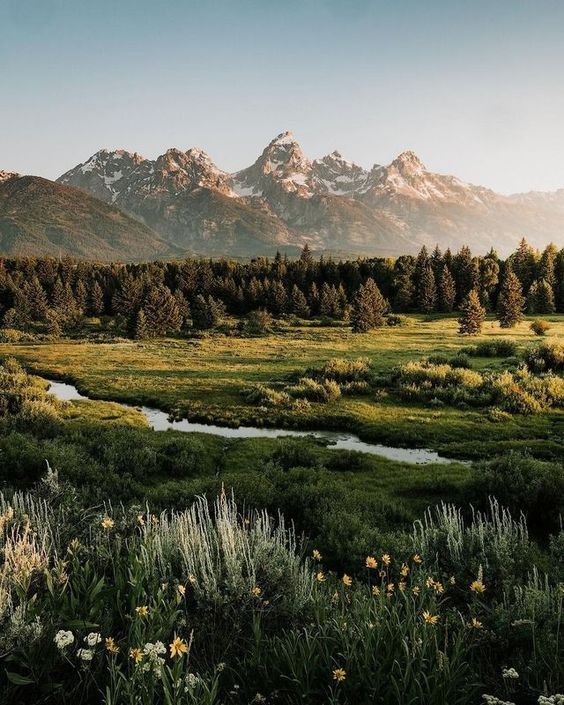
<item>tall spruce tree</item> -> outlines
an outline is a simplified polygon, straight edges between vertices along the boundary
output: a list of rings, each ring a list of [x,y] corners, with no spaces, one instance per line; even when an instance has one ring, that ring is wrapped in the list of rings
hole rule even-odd
[[[461,314],[458,320],[459,326],[459,333],[467,335],[476,335],[480,333],[481,329],[486,313],[480,301],[479,295],[476,289],[472,289],[467,296],[461,307]]]
[[[498,300],[498,319],[502,328],[509,328],[513,327],[523,319],[523,311],[525,307],[525,299],[522,292],[522,286],[519,279],[510,266],[508,266],[505,275],[500,292]]]
[[[369,278],[364,285],[361,285],[353,300],[351,315],[351,324],[353,332],[365,332],[374,328],[381,327],[384,323],[384,316],[388,308],[388,304],[373,279]]]
[[[298,317],[307,319],[310,315],[310,309],[308,305],[306,297],[298,286],[294,284],[291,294],[291,300],[290,307],[292,312]]]
[[[93,281],[89,288],[87,303],[87,313],[92,316],[100,316],[104,311],[104,296],[103,291],[100,285],[97,281]]]
[[[419,282],[418,299],[418,305],[421,311],[429,314],[435,310],[437,301],[437,291],[435,278],[432,266],[428,263],[423,272]]]
[[[142,307],[144,314],[146,329],[150,337],[161,337],[167,334],[176,332],[180,329],[181,323],[181,316],[176,299],[165,285],[158,285],[151,288],[144,300]],[[136,323],[138,318],[136,315]]]
[[[439,285],[439,306],[441,310],[446,313],[451,313],[454,309],[456,298],[456,285],[454,280],[447,265],[445,264],[441,273]]]
[[[534,313],[547,314],[555,312],[555,301],[553,289],[547,281],[543,279],[541,280],[535,280],[530,287],[527,297],[527,308],[530,313]]]

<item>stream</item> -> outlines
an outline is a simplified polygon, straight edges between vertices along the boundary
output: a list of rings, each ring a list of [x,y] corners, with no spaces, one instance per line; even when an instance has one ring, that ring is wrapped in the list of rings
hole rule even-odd
[[[354,451],[376,455],[395,461],[419,465],[426,464],[442,464],[456,461],[445,458],[433,451],[426,449],[410,449],[363,442],[357,435],[348,432],[328,431],[303,431],[245,426],[235,428],[191,422],[187,420],[171,420],[166,412],[155,408],[121,403],[124,407],[140,409],[145,416],[151,428],[156,431],[173,430],[183,432],[207,433],[231,439],[246,438],[311,437],[327,441],[330,449]],[[78,392],[74,385],[47,379],[50,394],[63,401],[72,401],[89,399]]]

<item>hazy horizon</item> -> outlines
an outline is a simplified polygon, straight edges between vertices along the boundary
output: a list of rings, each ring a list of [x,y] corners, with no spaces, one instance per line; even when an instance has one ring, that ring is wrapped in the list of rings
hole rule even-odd
[[[392,6],[379,0],[353,0],[345,5],[334,0],[288,0],[282,8],[256,0],[171,1],[156,4],[150,0],[101,0],[95,4],[77,0],[0,0],[0,55],[3,67],[0,86],[6,100],[0,136],[0,169],[56,178],[101,148],[121,148],[153,158],[170,147],[205,149],[221,168],[232,172],[250,165],[267,143],[281,131],[290,130],[312,160],[337,149],[347,158],[369,169],[374,163],[385,164],[406,149],[414,150],[431,171],[447,174],[506,193],[563,188],[564,122],[564,92],[562,86],[564,4],[553,0],[530,3],[519,0],[468,3],[439,0],[423,4],[410,0]]]

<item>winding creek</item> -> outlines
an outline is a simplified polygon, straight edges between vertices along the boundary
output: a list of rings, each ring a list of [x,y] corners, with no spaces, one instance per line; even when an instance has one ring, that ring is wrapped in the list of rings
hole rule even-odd
[[[302,431],[244,426],[235,428],[195,423],[186,420],[172,421],[167,413],[159,409],[143,406],[137,406],[121,403],[124,407],[140,409],[145,416],[151,428],[156,431],[173,430],[183,432],[194,432],[211,434],[231,439],[240,438],[274,438],[287,436],[298,437],[311,437],[327,441],[330,449],[354,451],[376,455],[395,461],[419,465],[426,464],[442,464],[456,461],[445,458],[433,451],[426,449],[409,449],[363,442],[357,435],[348,432],[326,431]],[[50,386],[48,391],[58,399],[66,401],[84,400],[89,398],[80,393],[74,385],[46,379]]]

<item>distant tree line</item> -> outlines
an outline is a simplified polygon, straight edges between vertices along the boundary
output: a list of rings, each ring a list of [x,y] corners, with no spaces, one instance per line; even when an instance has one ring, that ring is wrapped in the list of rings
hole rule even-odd
[[[226,313],[241,317],[259,309],[273,316],[292,315],[305,319],[315,317],[351,321],[354,330],[362,331],[381,325],[384,314],[394,312],[452,313],[470,308],[479,319],[487,311],[497,311],[502,325],[514,325],[525,310],[532,313],[564,312],[564,250],[550,244],[541,252],[536,251],[523,239],[516,250],[503,262],[493,250],[484,256],[474,256],[466,245],[456,253],[423,247],[417,256],[406,255],[395,258],[372,258],[338,261],[326,256],[315,260],[307,245],[297,260],[278,254],[273,258],[257,258],[247,262],[199,259],[139,264],[104,264],[64,258],[32,258],[0,259],[0,315],[3,327],[18,327],[35,322],[43,322],[54,335],[77,326],[83,316],[117,316],[131,337],[155,337],[189,328],[202,330],[215,328]]]

